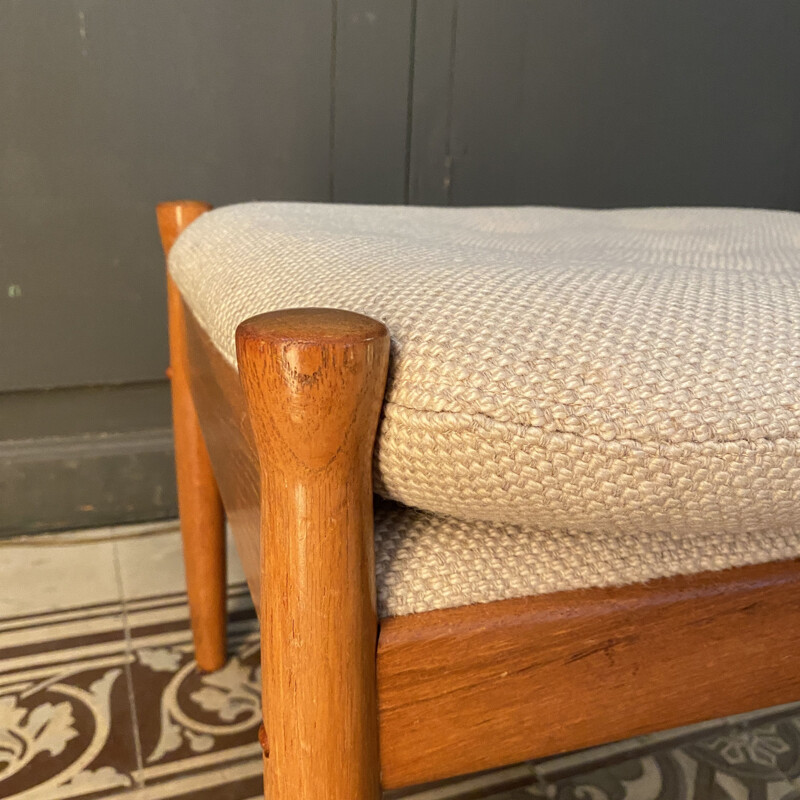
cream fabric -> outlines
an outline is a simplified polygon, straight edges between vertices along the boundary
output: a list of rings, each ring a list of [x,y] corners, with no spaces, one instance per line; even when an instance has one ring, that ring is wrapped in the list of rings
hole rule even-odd
[[[641,582],[654,578],[800,556],[800,460],[800,214],[749,210],[681,209],[586,211],[549,208],[433,209],[249,203],[205,214],[178,239],[170,258],[170,270],[188,303],[221,352],[235,366],[234,331],[239,321],[259,312],[285,307],[322,305],[356,310],[385,321],[394,337],[391,373],[376,455],[376,485],[381,494],[428,512],[384,502],[376,510],[376,561],[379,607],[386,616],[570,589]]]
[[[680,530],[638,533],[604,533],[561,530],[544,531],[494,523],[459,520],[410,509],[385,501],[377,505],[375,518],[376,581],[380,616],[395,616],[431,610],[574,589],[640,583],[656,578],[781,560],[800,556],[800,538],[797,528],[769,528],[749,536],[713,530],[689,536]]]
[[[235,364],[234,333],[238,321],[265,310],[314,305],[347,308],[385,321],[394,339],[391,373],[376,454],[376,487],[383,496],[439,514],[550,530],[565,529],[629,535],[675,531],[687,536],[753,536],[797,527],[800,508],[800,215],[788,212],[726,209],[652,209],[597,211],[544,208],[447,209],[306,204],[254,203],[218,209],[194,222],[176,242],[169,261],[173,277],[205,329],[228,360]]]

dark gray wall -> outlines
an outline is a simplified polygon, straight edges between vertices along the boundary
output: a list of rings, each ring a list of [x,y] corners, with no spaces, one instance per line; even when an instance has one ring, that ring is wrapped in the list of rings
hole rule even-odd
[[[0,532],[168,516],[175,513],[170,447],[163,268],[151,210],[161,200],[187,196],[221,204],[258,198],[422,204],[532,203],[595,206],[670,204],[746,205],[800,210],[800,4],[795,0],[557,0],[0,0]]]

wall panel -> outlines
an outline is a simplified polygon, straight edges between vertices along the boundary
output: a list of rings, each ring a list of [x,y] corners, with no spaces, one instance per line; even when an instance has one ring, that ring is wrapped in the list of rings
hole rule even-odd
[[[98,508],[97,522],[174,514],[164,370],[167,359],[163,264],[152,211],[156,201],[188,196],[220,204],[259,199],[451,205],[540,203],[586,206],[697,204],[761,206],[800,210],[800,4],[795,0],[604,0],[44,0],[0,0],[0,484],[13,487],[14,520],[6,530],[92,522],[74,509]]]

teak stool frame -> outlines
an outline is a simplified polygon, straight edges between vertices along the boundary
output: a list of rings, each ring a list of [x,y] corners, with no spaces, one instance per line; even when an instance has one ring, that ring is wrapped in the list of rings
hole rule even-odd
[[[168,278],[171,370],[179,499],[190,608],[198,666],[213,671],[225,662],[224,520],[219,487],[261,621],[266,796],[270,800],[378,800],[381,791],[493,767],[800,699],[800,562],[790,561],[657,580],[645,584],[564,592],[378,620],[376,615],[372,515],[371,458],[386,377],[390,338],[383,324],[341,310],[287,310],[245,320],[237,331],[238,374],[215,349]],[[157,217],[166,254],[182,229],[211,207],[197,201],[160,204]]]

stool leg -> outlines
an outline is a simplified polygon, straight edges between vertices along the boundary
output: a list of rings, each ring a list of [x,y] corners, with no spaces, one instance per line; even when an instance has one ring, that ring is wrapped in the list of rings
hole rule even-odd
[[[167,279],[173,419],[178,497],[185,570],[193,636],[198,667],[204,671],[213,671],[224,665],[226,658],[226,600],[225,533],[223,508],[191,394],[188,372],[188,357],[185,333],[183,302],[178,289],[168,275]],[[158,205],[157,216],[164,250],[167,255],[179,233],[200,214],[211,208],[205,204],[186,201]]]
[[[375,593],[371,469],[372,453],[387,372],[389,338],[384,325],[359,315],[339,311],[304,309],[262,315],[241,324],[237,332],[237,351],[241,377],[259,455],[261,475],[261,575],[262,667],[268,756],[265,761],[265,795],[272,800],[380,800],[376,672],[377,619]]]

